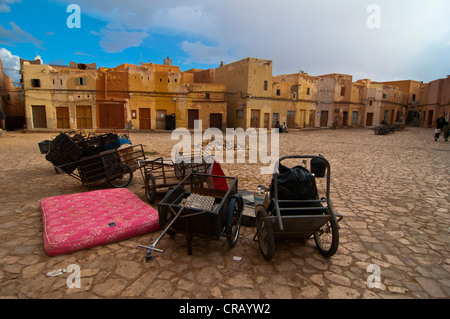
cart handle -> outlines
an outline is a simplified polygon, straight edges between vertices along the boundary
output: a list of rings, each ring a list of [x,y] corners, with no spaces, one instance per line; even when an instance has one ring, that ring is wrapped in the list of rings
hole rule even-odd
[[[278,201],[278,188],[277,181],[279,165],[283,160],[288,159],[296,159],[307,158],[311,159],[315,158],[323,160],[326,166],[327,173],[326,180],[326,200],[329,207],[331,204],[329,200],[330,194],[330,164],[323,156],[319,154],[320,155],[287,155],[279,158],[275,165],[273,176],[274,182],[274,196],[273,198],[275,210],[279,224],[280,230],[285,230],[283,225],[280,211]],[[331,213],[333,216],[333,218],[336,218],[332,208]]]

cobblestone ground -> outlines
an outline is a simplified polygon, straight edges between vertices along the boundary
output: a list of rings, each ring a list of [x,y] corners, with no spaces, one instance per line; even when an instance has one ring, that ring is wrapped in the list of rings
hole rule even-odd
[[[323,154],[331,164],[331,199],[336,212],[345,216],[341,223],[339,251],[330,259],[325,259],[318,253],[313,239],[300,241],[276,242],[276,257],[268,263],[263,259],[257,242],[253,241],[255,228],[243,227],[236,248],[229,249],[225,239],[214,241],[194,238],[192,257],[187,254],[184,236],[164,237],[158,246],[166,251],[148,263],[144,262],[145,249],[138,248],[138,244],[150,245],[158,236],[160,231],[119,242],[55,257],[47,256],[44,250],[41,213],[38,202],[45,197],[89,191],[81,183],[64,174],[56,174],[52,166],[39,151],[38,142],[51,137],[50,133],[6,132],[0,139],[0,297],[7,298],[243,298],[249,299],[282,298],[292,299],[361,298],[450,298],[450,222],[449,213],[450,173],[449,168],[450,142],[433,141],[433,129],[410,128],[387,136],[376,136],[371,130],[355,129],[292,132],[280,136],[280,155],[295,154]],[[252,190],[259,184],[268,185],[271,177],[259,174],[260,166],[255,164],[227,164],[223,166],[227,175],[239,177],[239,188]],[[132,144],[143,144],[146,151],[167,157],[176,141],[170,141],[170,133],[131,133]],[[45,276],[49,271],[67,267],[74,263],[81,267],[81,288],[67,288],[68,272],[56,277]],[[381,288],[368,288],[367,281],[373,273],[366,270],[371,263],[379,266]],[[138,170],[129,189],[145,201],[142,179]],[[240,261],[233,260],[234,256],[243,257]]]

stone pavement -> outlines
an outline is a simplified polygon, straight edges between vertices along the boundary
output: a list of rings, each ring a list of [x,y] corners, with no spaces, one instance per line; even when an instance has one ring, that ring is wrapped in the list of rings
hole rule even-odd
[[[166,251],[147,264],[144,260],[146,249],[138,248],[138,244],[150,245],[158,236],[157,232],[111,244],[55,257],[49,256],[44,252],[41,214],[38,201],[45,197],[88,191],[78,181],[64,174],[57,174],[39,151],[38,142],[51,137],[50,133],[6,132],[0,139],[0,297],[5,298],[221,298],[255,299],[278,298],[288,299],[367,298],[405,298],[422,299],[450,297],[450,221],[449,212],[450,174],[449,161],[450,143],[434,142],[432,129],[410,128],[404,131],[385,136],[374,135],[372,130],[358,129],[304,131],[280,135],[280,154],[323,154],[331,164],[331,200],[337,213],[342,214],[339,250],[331,259],[326,260],[318,253],[313,240],[276,242],[276,257],[268,263],[263,259],[257,242],[252,241],[256,228],[243,227],[236,248],[229,249],[225,239],[217,241],[194,239],[192,257],[187,254],[184,236],[164,237],[158,246]],[[239,177],[239,189],[253,189],[259,184],[268,185],[271,177],[259,174],[259,164],[224,164],[226,175]],[[169,157],[172,144],[169,133],[131,133],[132,144],[143,144],[146,151]],[[81,288],[67,288],[67,279],[71,273],[48,277],[47,272],[66,267],[73,263],[81,267]],[[129,189],[145,201],[142,179],[138,170]],[[368,288],[376,274],[366,269],[371,264],[378,265],[380,288]],[[243,257],[240,261],[233,260],[234,256]]]

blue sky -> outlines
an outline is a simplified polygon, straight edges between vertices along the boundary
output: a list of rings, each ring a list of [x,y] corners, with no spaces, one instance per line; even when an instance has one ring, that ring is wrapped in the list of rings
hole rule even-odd
[[[38,53],[46,64],[91,63],[96,62],[97,66],[112,67],[125,63],[137,64],[143,62],[161,63],[168,55],[183,71],[192,68],[208,69],[218,67],[221,61],[228,63],[248,57],[270,59],[274,61],[274,75],[297,72],[302,70],[314,75],[333,73],[352,74],[354,81],[364,78],[380,81],[411,79],[427,82],[450,75],[450,0],[416,0],[318,0],[314,1],[292,0],[146,0],[80,0],[76,1],[54,0],[0,0],[0,56],[6,68],[18,68],[18,58],[33,59]],[[81,28],[68,28],[67,19],[73,12],[66,9],[71,4],[77,4],[80,9]],[[18,78],[11,70],[11,77]]]

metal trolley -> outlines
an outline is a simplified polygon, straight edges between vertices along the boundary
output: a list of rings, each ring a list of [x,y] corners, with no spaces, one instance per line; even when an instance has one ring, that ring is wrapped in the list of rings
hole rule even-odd
[[[169,190],[165,197],[158,205],[159,221],[161,228],[165,227],[161,234],[151,246],[138,245],[147,249],[146,261],[153,260],[153,251],[163,252],[164,251],[155,247],[167,232],[172,235],[178,233],[182,233],[186,235],[188,255],[192,255],[192,241],[194,236],[214,240],[218,240],[222,237],[226,237],[230,248],[234,247],[238,240],[240,230],[243,205],[242,198],[238,193],[238,182],[237,178],[196,173],[191,173],[186,177],[175,187]]]
[[[172,159],[166,159],[162,157],[150,160],[150,159],[139,160],[138,164],[144,183],[145,194],[149,203],[154,203],[155,199],[158,194],[165,194],[170,188],[175,186],[184,178],[192,172],[206,174],[209,166],[212,164],[208,163],[214,159],[202,151],[185,154],[178,158],[175,163]]]
[[[257,229],[254,239],[259,242],[260,250],[265,260],[269,261],[274,257],[275,251],[275,240],[309,239],[313,235],[317,247],[320,253],[326,258],[330,257],[336,253],[339,243],[339,227],[338,223],[342,218],[342,216],[335,214],[330,199],[330,166],[328,161],[322,156],[311,156],[292,155],[282,157],[278,160],[278,164],[287,159],[310,159],[311,169],[315,186],[315,178],[326,177],[326,183],[325,196],[320,198],[318,193],[316,198],[297,200],[281,200],[278,185],[279,172],[273,173],[271,188],[266,205],[259,205],[255,207],[256,223]],[[302,160],[305,164],[308,161]]]

